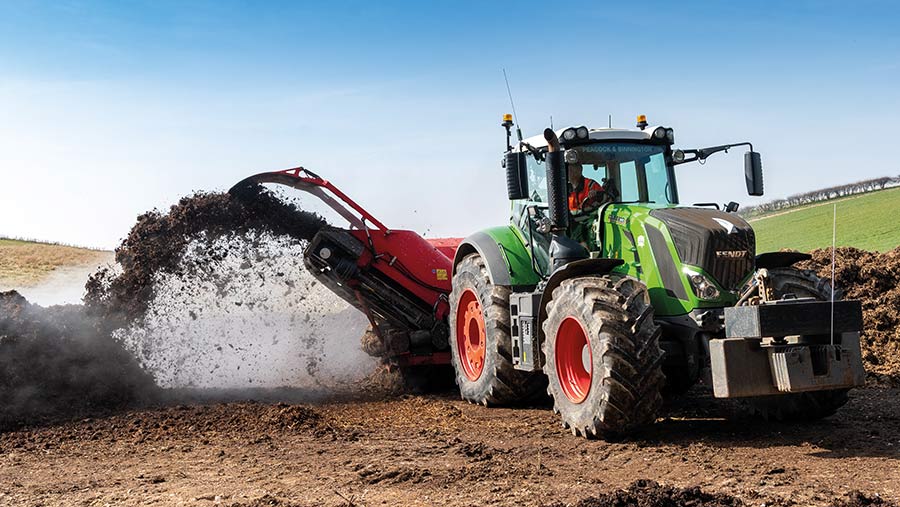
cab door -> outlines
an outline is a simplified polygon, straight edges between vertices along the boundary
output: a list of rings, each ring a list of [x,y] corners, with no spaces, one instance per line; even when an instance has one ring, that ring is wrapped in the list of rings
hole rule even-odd
[[[544,276],[549,275],[549,253],[550,237],[549,233],[541,232],[541,223],[548,213],[546,173],[546,167],[544,162],[529,154],[527,158],[527,170],[529,198],[513,201],[511,221],[520,232],[529,251],[529,256],[533,251],[533,257],[537,267]]]

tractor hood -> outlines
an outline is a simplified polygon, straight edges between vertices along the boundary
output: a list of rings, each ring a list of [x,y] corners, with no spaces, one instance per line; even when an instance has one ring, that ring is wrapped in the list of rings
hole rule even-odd
[[[754,268],[755,248],[755,235],[750,225],[737,215],[716,210],[699,208],[660,208],[649,211],[651,216],[665,223],[674,242],[679,257],[682,263],[698,267],[713,276],[722,288],[731,291],[738,290],[741,283]]]

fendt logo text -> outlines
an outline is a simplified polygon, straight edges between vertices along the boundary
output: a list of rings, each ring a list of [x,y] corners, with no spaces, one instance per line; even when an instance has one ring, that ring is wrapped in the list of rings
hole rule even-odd
[[[745,250],[739,250],[737,251],[716,251],[716,256],[721,258],[740,259],[746,258],[748,256],[748,252]]]

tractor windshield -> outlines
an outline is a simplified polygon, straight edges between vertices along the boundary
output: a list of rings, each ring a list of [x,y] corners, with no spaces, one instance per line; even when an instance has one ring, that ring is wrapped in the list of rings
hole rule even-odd
[[[664,146],[634,143],[598,143],[575,147],[567,151],[567,160],[573,160],[568,165],[580,166],[583,176],[599,183],[608,191],[613,189],[616,202],[644,202],[660,204],[678,204],[671,168],[666,165]]]

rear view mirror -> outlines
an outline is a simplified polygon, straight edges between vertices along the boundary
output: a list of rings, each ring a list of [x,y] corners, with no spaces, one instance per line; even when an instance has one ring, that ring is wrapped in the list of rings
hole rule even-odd
[[[528,197],[528,185],[526,169],[527,164],[526,153],[518,152],[507,152],[505,156],[504,163],[506,171],[509,200],[514,200],[523,199]]]
[[[744,155],[745,175],[746,184],[748,194],[752,196],[762,196],[764,192],[763,185],[763,180],[761,158],[759,152],[749,151]]]

